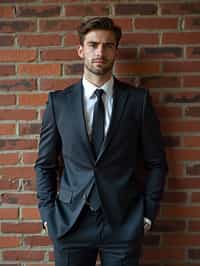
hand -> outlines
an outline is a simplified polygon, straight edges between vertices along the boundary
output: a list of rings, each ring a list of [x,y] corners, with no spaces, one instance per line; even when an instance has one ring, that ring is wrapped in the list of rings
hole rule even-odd
[[[144,217],[144,233],[147,233],[151,228],[151,223],[152,225],[151,220],[147,219],[149,218]]]
[[[43,224],[42,233],[44,234],[48,234],[48,228],[46,220]]]

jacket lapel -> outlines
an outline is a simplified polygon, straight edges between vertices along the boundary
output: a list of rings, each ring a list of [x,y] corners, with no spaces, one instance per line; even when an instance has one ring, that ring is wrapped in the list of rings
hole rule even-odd
[[[105,139],[98,156],[96,162],[100,159],[108,146],[110,142],[116,133],[118,129],[121,117],[122,116],[125,105],[126,102],[128,98],[128,94],[127,90],[125,90],[119,81],[115,78],[114,82],[113,97],[113,107],[111,119],[109,128]]]

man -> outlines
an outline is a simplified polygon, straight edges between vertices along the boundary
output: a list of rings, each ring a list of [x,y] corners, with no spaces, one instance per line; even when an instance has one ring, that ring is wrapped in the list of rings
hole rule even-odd
[[[84,60],[84,73],[81,81],[64,90],[50,93],[43,120],[40,139],[39,154],[35,167],[37,175],[37,188],[41,218],[54,244],[55,262],[56,266],[95,266],[98,251],[103,266],[138,266],[142,240],[144,232],[149,230],[155,219],[164,185],[164,179],[167,169],[158,120],[153,110],[147,90],[140,88],[135,88],[116,79],[112,74],[113,65],[117,54],[117,49],[121,36],[121,29],[113,23],[112,19],[105,17],[96,17],[81,24],[79,29],[80,45],[78,49],[78,55]],[[140,177],[136,176],[137,162],[142,153],[144,164],[148,171],[143,192],[138,188],[137,181]],[[63,173],[57,181],[60,155],[63,159]]]

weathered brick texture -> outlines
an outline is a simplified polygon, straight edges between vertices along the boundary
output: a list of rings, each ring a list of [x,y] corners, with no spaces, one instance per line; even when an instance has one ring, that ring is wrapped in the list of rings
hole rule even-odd
[[[124,33],[120,44],[118,56],[114,71],[120,79],[135,85],[148,87],[155,107],[159,117],[166,147],[169,169],[164,195],[157,221],[152,232],[146,235],[144,241],[144,249],[141,261],[141,266],[185,266],[200,265],[200,120],[200,0],[169,0],[140,0],[125,1],[115,0],[108,1],[54,0],[0,0],[0,203],[0,265],[21,266],[54,266],[54,256],[52,250],[52,244],[48,237],[42,233],[35,191],[35,175],[33,167],[37,154],[38,138],[47,95],[49,91],[62,89],[79,79],[82,73],[82,63],[76,52],[78,41],[76,29],[79,24],[84,18],[99,15],[112,17],[116,23],[122,27]]]

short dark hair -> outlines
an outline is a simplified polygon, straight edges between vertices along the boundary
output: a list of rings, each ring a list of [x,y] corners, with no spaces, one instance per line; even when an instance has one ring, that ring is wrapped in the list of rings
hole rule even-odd
[[[82,22],[78,29],[80,44],[83,45],[84,40],[85,36],[89,31],[94,30],[106,30],[111,31],[114,33],[116,40],[116,45],[117,47],[121,38],[122,32],[121,34],[121,29],[119,26],[115,25],[112,19],[108,17],[94,17],[86,21]]]

